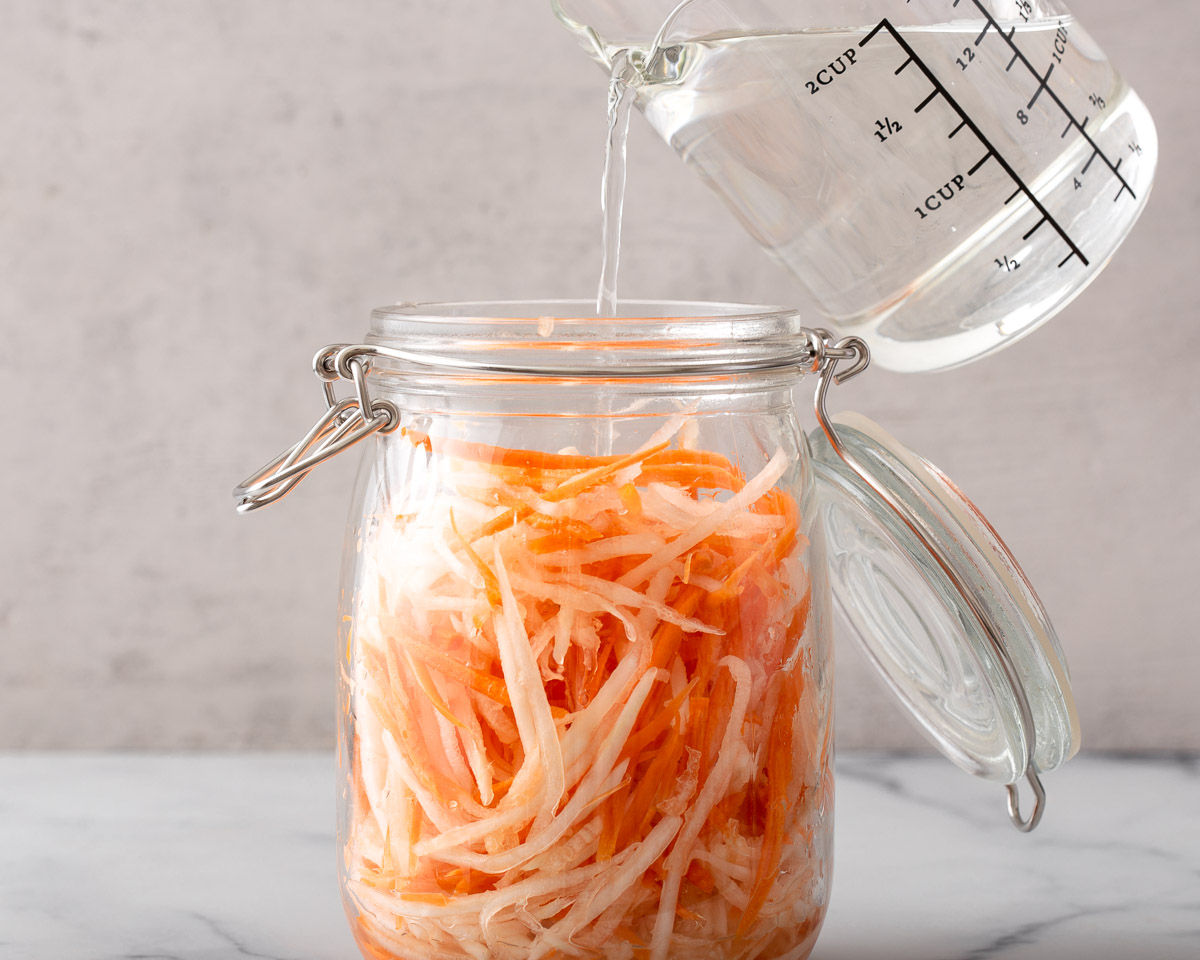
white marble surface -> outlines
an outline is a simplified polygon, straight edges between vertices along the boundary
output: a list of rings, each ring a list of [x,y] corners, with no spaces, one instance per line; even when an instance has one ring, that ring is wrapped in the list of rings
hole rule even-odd
[[[0,956],[6,960],[332,960],[357,956],[341,911],[334,868],[332,760],[318,754],[189,756],[0,754]],[[1045,822],[1033,836],[1021,836],[1006,823],[1000,789],[970,780],[942,761],[853,755],[839,761],[836,877],[831,911],[813,960],[1196,960],[1200,955],[1200,762],[1081,759],[1048,779],[1050,802]]]

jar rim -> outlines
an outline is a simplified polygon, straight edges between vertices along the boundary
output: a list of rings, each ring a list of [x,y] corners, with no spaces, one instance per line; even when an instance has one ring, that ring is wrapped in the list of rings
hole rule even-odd
[[[782,306],[720,301],[671,300],[665,299],[621,300],[617,317],[602,317],[596,312],[596,300],[572,299],[523,300],[420,301],[402,302],[377,308],[372,313],[373,324],[402,320],[422,322],[438,322],[453,319],[490,323],[503,322],[535,324],[546,317],[564,321],[612,322],[627,323],[640,321],[689,320],[749,320],[777,315],[786,316],[797,314],[795,309]]]
[[[422,356],[419,365],[427,372],[441,368],[461,375],[465,366],[478,372],[535,371],[544,376],[608,376],[709,375],[774,370],[795,365],[808,349],[808,331],[803,327],[799,312],[792,308],[722,302],[654,300],[622,300],[618,317],[598,317],[593,300],[539,300],[531,301],[467,301],[436,303],[402,303],[373,310],[368,344]]]

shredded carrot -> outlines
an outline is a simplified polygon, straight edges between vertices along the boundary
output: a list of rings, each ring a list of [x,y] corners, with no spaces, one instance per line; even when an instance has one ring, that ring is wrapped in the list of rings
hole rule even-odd
[[[451,530],[458,543],[479,572],[484,582],[489,603],[494,608],[500,605],[500,597],[497,577],[462,535],[454,520],[453,511],[450,510],[448,517]]]
[[[509,705],[509,694],[502,678],[488,674],[461,662],[441,651],[435,649],[418,639],[410,638],[404,639],[404,649],[412,657],[448,677],[466,685],[500,704]]]
[[[404,901],[420,903],[425,903],[438,906],[445,906],[450,902],[448,897],[444,894],[426,893],[400,893],[399,898]]]
[[[768,739],[766,769],[768,793],[768,805],[761,852],[749,901],[739,922],[738,934],[743,937],[751,930],[776,879],[784,842],[787,816],[787,793],[792,777],[792,723],[798,705],[795,701],[797,691],[789,677],[781,683],[780,699]]]
[[[664,670],[677,655],[680,643],[684,634],[683,628],[676,623],[660,622],[653,640],[652,664],[657,667]],[[681,617],[689,617],[695,612],[704,594],[703,588],[687,585],[672,606]]]
[[[635,484],[631,482],[621,486],[618,493],[625,511],[626,518],[631,521],[638,521],[642,515],[642,503]]]
[[[400,516],[382,510],[363,546],[347,643],[350,750],[345,884],[359,946],[376,960],[504,956],[665,959],[698,955],[756,960],[801,956],[823,917],[827,876],[825,836],[831,757],[826,691],[810,676],[824,661],[808,630],[813,592],[804,552],[808,544],[796,499],[780,483],[787,463],[781,451],[756,472],[744,472],[719,452],[678,448],[658,439],[628,454],[607,456],[510,449],[409,431],[400,455],[422,458],[443,483],[440,495]]]
[[[690,694],[698,682],[693,678],[680,693],[652,713],[643,724],[630,738],[622,751],[622,755],[632,757],[647,756],[650,745],[673,723],[681,708],[687,701]]]
[[[465,728],[465,724],[454,715],[437,690],[424,664],[418,660],[410,658],[409,663],[413,676],[435,710],[455,726],[459,728]]]
[[[608,478],[620,470],[641,462],[661,450],[665,450],[668,444],[664,442],[650,448],[617,459],[609,463],[592,468],[565,481],[546,493],[543,498],[548,502],[560,502],[575,496]]]
[[[645,770],[624,817],[625,825],[621,837],[624,846],[645,834],[656,815],[656,800],[664,785],[670,785],[684,751],[684,742],[673,729],[664,747]]]

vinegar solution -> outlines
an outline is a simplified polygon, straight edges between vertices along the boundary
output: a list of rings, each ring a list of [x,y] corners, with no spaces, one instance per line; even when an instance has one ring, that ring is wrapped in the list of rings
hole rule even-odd
[[[601,190],[602,232],[602,255],[601,274],[597,296],[597,316],[602,317],[616,317],[618,308],[617,285],[624,198],[627,180],[627,144],[630,116],[634,102],[634,94],[641,81],[641,76],[624,51],[614,58],[609,88],[607,133],[604,171]]]

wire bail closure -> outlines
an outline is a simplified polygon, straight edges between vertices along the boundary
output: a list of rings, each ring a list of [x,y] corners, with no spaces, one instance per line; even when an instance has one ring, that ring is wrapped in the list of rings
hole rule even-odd
[[[313,359],[313,370],[322,383],[327,410],[302,439],[238,485],[234,491],[238,513],[248,513],[282,499],[302,481],[313,468],[377,432],[389,433],[399,426],[400,412],[395,404],[385,399],[371,400],[366,379],[370,364],[365,358],[351,357],[341,362],[344,345],[330,345],[319,351]],[[333,386],[339,379],[350,379],[355,387],[355,394],[339,400]]]
[[[541,367],[487,362],[367,344],[333,344],[319,350],[311,363],[315,374],[321,382],[327,410],[302,439],[238,485],[234,491],[238,513],[248,513],[282,499],[302,481],[313,468],[377,432],[390,433],[400,425],[400,411],[392,401],[370,398],[366,379],[372,359],[391,360],[420,367],[450,369],[466,373],[519,375],[529,377],[557,377],[559,373]],[[804,367],[811,364],[814,372],[831,360],[859,358],[854,367],[837,377],[840,383],[866,368],[866,356],[847,349],[844,340],[835,345],[829,332],[808,330],[797,350],[779,358],[772,368]],[[334,386],[340,379],[354,383],[355,394],[339,400]],[[620,372],[632,377],[652,374],[654,370],[627,364]],[[612,378],[614,371],[610,368],[590,373],[575,371],[571,376]],[[699,374],[713,373],[715,365],[699,363],[681,372]],[[720,372],[742,372],[751,368],[734,363],[721,365]]]

